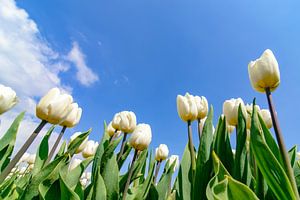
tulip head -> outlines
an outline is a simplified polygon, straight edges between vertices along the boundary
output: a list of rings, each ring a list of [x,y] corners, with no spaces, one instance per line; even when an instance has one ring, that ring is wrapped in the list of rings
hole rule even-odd
[[[65,94],[61,94],[60,90],[57,88],[53,88],[43,97],[41,99],[36,108],[36,113],[37,117],[50,123],[55,124],[59,124],[64,121],[67,116],[71,111],[72,107],[70,107],[70,105],[73,101],[73,99],[71,95]]]
[[[28,159],[30,155],[29,153],[25,152],[22,156],[20,160],[20,164],[22,162],[27,162]]]
[[[197,107],[197,114],[198,112],[197,117],[199,119],[203,119],[207,116],[208,112],[208,103],[207,99],[203,96],[200,97],[198,96],[193,97],[195,98],[195,102]]]
[[[77,103],[73,103],[69,105],[71,111],[60,125],[63,126],[65,126],[69,128],[76,126],[79,122],[82,114],[82,110],[78,105]]]
[[[203,130],[207,117],[203,118],[200,122],[200,130],[202,134]],[[215,128],[212,124],[212,132],[214,135],[215,129]]]
[[[113,128],[112,123],[111,121],[108,125],[106,130],[108,134],[110,137],[114,136],[116,129]],[[118,137],[121,133],[121,132],[119,129],[116,133]]]
[[[27,158],[26,162],[30,165],[34,164],[35,163],[36,155],[37,154],[30,154]]]
[[[8,87],[5,86],[0,84],[0,114],[2,114],[10,109],[17,104],[18,100],[17,99],[16,93],[12,88]]]
[[[246,104],[245,108],[246,106],[247,115],[246,120],[246,124],[248,131],[251,127],[251,121],[253,109],[253,104]],[[260,107],[257,105],[255,105],[255,110],[256,108],[257,112],[260,112]]]
[[[267,87],[268,89],[269,87],[270,91],[273,91],[279,86],[280,82],[280,73],[277,60],[276,59],[272,51],[268,49],[263,52],[263,53],[260,58],[254,61],[251,61],[248,66],[248,71],[251,84],[254,89],[259,92],[265,92]]]
[[[82,156],[85,158],[87,158],[95,155],[97,149],[99,144],[97,144],[99,143],[92,140],[89,140],[86,145],[83,151],[82,152]]]
[[[175,170],[178,169],[180,164],[179,161],[179,156],[177,155],[171,155],[169,159],[168,157],[169,166],[172,166],[175,161],[174,167],[173,170],[173,172],[177,171]]]
[[[135,116],[134,112],[128,111],[121,111],[123,112],[116,113],[112,121],[112,126],[113,128],[121,131],[125,133],[131,133],[133,132],[135,128],[137,123],[136,118],[136,114]]]
[[[129,140],[129,143],[135,150],[142,151],[148,147],[151,141],[152,137],[151,127],[147,124],[138,124],[132,134]]]
[[[79,147],[76,149],[75,153],[77,154],[83,151],[86,146],[88,141],[88,137],[86,137]],[[74,140],[80,135],[83,133],[80,132],[75,132],[70,138],[70,143]]]
[[[260,114],[265,123],[265,125],[266,125],[268,129],[272,128],[273,124],[272,122],[272,118],[269,110],[267,109],[262,109],[261,111],[260,109]]]
[[[247,117],[246,109],[243,100],[240,98],[236,99],[234,99],[226,100],[223,105],[223,113],[226,118],[227,121],[229,125],[234,126],[236,126],[238,122],[238,111],[240,104],[241,106],[242,112],[245,118]]]
[[[185,96],[179,95],[177,97],[177,111],[179,116],[182,120],[186,122],[189,121],[195,121],[193,120],[197,119],[198,113],[197,107],[194,96],[189,94],[190,93],[186,93]]]
[[[156,148],[155,153],[155,157],[156,161],[160,161],[164,160],[168,157],[169,151],[168,147],[166,147],[168,146],[164,144],[160,144],[159,147]]]
[[[70,171],[76,168],[82,161],[81,159],[75,158],[76,159],[72,159],[72,160],[69,167],[69,171]]]

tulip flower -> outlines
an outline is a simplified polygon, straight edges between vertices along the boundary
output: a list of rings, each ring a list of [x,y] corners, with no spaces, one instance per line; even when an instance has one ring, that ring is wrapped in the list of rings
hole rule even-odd
[[[261,111],[260,109],[260,114],[265,123],[265,125],[266,125],[268,129],[272,128],[273,125],[272,120],[271,114],[269,110],[267,109],[262,109]]]
[[[190,154],[191,158],[192,168],[192,172],[194,175],[196,168],[196,164],[194,148],[192,136],[192,133],[191,122],[198,118],[198,111],[196,102],[194,96],[189,94],[187,92],[185,96],[179,95],[177,97],[177,111],[179,116],[183,121],[187,122],[188,130],[188,137]]]
[[[56,149],[60,142],[62,137],[64,134],[67,127],[70,128],[76,126],[79,122],[82,114],[82,110],[78,105],[77,103],[73,103],[69,105],[71,111],[70,112],[64,120],[60,125],[63,126],[60,133],[55,142],[49,154],[48,158],[46,162],[47,163],[50,161],[54,154]]]
[[[235,127],[235,126],[228,125],[228,124],[226,121],[227,126],[226,126],[228,133],[232,133],[234,131]]]
[[[16,105],[18,101],[17,98],[16,93],[12,88],[4,86],[5,85],[0,84],[0,115],[9,110],[14,106]]]
[[[20,162],[27,162],[28,158],[30,155],[29,153],[25,152],[22,156],[20,160]]]
[[[74,169],[79,165],[81,165],[79,164],[83,161],[81,159],[75,158],[76,159],[72,159],[72,160],[69,167],[69,171],[73,170]]]
[[[201,134],[203,131],[203,130],[207,117],[206,117],[204,118],[200,121],[199,127],[200,129]],[[215,127],[213,125],[212,127],[213,133],[212,131],[213,135],[215,131]]]
[[[297,152],[298,161],[300,158],[300,152]]]
[[[85,158],[87,158],[95,155],[97,149],[99,144],[97,144],[99,143],[92,140],[89,140],[86,145],[83,151],[82,152],[82,156]]]
[[[246,104],[246,107],[245,105],[247,113],[246,122],[247,129],[250,130],[251,126],[251,120],[252,116],[253,104]],[[260,111],[260,107],[257,105],[255,105],[256,108],[258,112]]]
[[[37,117],[50,123],[55,124],[59,124],[65,120],[68,115],[72,110],[72,107],[70,106],[73,101],[73,97],[67,94],[61,94],[60,90],[57,88],[53,88],[41,99],[36,108],[36,113]]]
[[[299,197],[297,185],[294,176],[294,172],[291,166],[287,150],[283,139],[283,135],[280,128],[278,119],[271,93],[273,91],[279,86],[280,82],[280,73],[278,63],[274,55],[271,50],[267,49],[264,52],[261,57],[256,60],[249,63],[248,68],[249,76],[251,84],[254,89],[259,92],[265,92],[267,99],[274,129],[278,145],[284,162],[285,168],[287,172],[288,177],[292,185],[293,190],[296,195],[297,199],[300,199]]]
[[[153,179],[154,184],[156,184],[156,179],[158,175],[161,163],[161,162],[167,158],[169,153],[169,149],[168,149],[167,145],[163,144],[160,144],[155,150],[155,159],[157,162],[156,161],[156,166],[155,173]]]
[[[75,153],[77,154],[82,152],[86,146],[88,141],[88,137],[86,137],[79,147],[76,149]],[[78,136],[82,134],[81,132],[75,132],[70,138],[70,143],[75,140]]]
[[[176,162],[174,166],[173,171],[173,172],[177,171],[175,170],[178,169],[180,164],[179,161],[179,156],[177,155],[171,155],[169,159],[168,158],[169,166],[172,166],[173,163]]]
[[[36,155],[37,154],[30,154],[27,158],[26,163],[27,161],[28,165],[31,165],[35,163]]]
[[[241,105],[242,113],[243,113],[245,118],[247,117],[247,114],[245,106],[243,101],[241,98],[235,99],[231,98],[233,99],[227,100],[225,101],[223,105],[223,113],[226,118],[227,121],[229,125],[233,126],[237,126],[238,122],[238,110],[240,105]]]
[[[268,87],[270,91],[273,91],[279,86],[280,82],[280,73],[277,60],[276,59],[272,51],[268,49],[263,52],[263,53],[260,58],[256,60],[249,63],[248,68],[249,76],[252,87],[257,91],[261,92],[265,92]]]
[[[123,194],[122,200],[125,200],[130,183],[131,177],[133,172],[135,160],[137,159],[139,152],[145,150],[149,145],[151,141],[152,137],[152,133],[150,125],[146,124],[138,124],[132,134],[129,140],[129,143],[135,150],[133,158],[131,164],[128,174],[127,181],[124,189]]]
[[[198,126],[198,131],[199,141],[200,139],[202,130],[200,126],[201,126],[201,123],[202,119],[205,119],[208,113],[208,103],[207,99],[203,96],[199,97],[200,96],[195,96],[195,101],[197,108],[198,116],[197,114]]]
[[[110,137],[110,142],[115,138],[120,136],[121,132],[120,130],[117,130],[113,128],[112,123],[111,121],[108,125],[106,130],[108,134]]]
[[[136,127],[137,122],[136,121],[136,114],[135,116],[134,112],[128,111],[121,111],[123,112],[116,113],[112,121],[112,126],[115,130],[115,132],[120,131],[124,132],[124,134],[122,142],[120,151],[118,155],[117,161],[119,161],[119,160],[123,154],[126,140],[127,136],[127,134],[132,133]]]

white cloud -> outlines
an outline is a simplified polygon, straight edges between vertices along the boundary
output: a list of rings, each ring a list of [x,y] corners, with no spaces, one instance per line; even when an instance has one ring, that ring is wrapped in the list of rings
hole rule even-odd
[[[80,83],[86,86],[88,86],[99,80],[99,78],[87,65],[85,60],[85,56],[82,52],[77,42],[73,42],[71,51],[69,53],[67,56],[67,59],[72,62],[73,62],[77,70],[76,76]]]

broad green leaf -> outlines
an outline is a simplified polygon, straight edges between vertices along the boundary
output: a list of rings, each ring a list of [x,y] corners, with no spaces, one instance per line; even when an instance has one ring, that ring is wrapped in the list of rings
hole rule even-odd
[[[17,116],[10,127],[4,135],[0,140],[0,172],[4,170],[4,169],[10,161],[10,157],[13,151],[16,139],[16,137],[20,123],[22,120],[24,116],[25,112],[22,112]]]
[[[167,199],[169,192],[170,187],[171,189],[172,174],[173,176],[174,170],[173,172],[176,163],[174,162],[170,167],[167,163],[162,176],[162,177],[156,187],[156,189],[158,197],[157,199],[159,200],[163,200]]]
[[[211,154],[213,146],[213,121],[212,123],[213,117],[213,108],[211,107],[207,118],[204,125],[202,134],[200,140],[200,145],[199,145],[197,158],[196,165],[196,172],[195,176],[193,198],[194,200],[201,199],[206,199],[205,191],[208,183],[211,178],[212,166]]]
[[[65,181],[65,178],[67,177],[63,177],[62,174],[59,174],[60,185],[61,195],[61,200],[80,200],[79,196],[70,188],[68,186]]]
[[[107,194],[107,199],[110,200],[117,200],[119,196],[119,170],[118,165],[116,159],[116,157],[113,153],[110,158],[107,161],[101,174],[105,183]]]
[[[100,173],[100,169],[99,168],[95,170],[97,173],[95,177],[94,183],[93,190],[92,200],[106,200],[107,195],[106,190],[105,183]]]
[[[268,185],[272,190],[277,199],[286,199],[293,200],[297,198],[294,193],[290,182],[285,172],[280,163],[274,155],[272,150],[269,147],[264,136],[263,130],[259,121],[258,115],[255,106],[253,106],[253,111],[251,123],[251,141],[250,145],[256,161],[257,165],[261,172]]]
[[[36,157],[33,170],[32,169],[32,174],[33,176],[37,174],[43,167],[48,157],[48,147],[49,149],[48,141],[55,127],[54,125],[47,131],[46,135],[43,138],[38,148],[36,155]]]

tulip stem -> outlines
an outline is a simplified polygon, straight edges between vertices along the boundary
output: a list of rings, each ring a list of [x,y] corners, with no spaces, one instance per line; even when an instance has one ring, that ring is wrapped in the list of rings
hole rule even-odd
[[[114,136],[111,136],[109,140],[109,144],[113,143],[112,142],[115,138],[118,130],[116,129],[113,135]]]
[[[198,130],[199,142],[201,138],[201,119],[200,118],[196,119],[198,120]]]
[[[285,167],[287,171],[287,175],[288,175],[290,181],[297,199],[299,199],[299,195],[297,187],[294,176],[294,173],[292,168],[290,162],[287,151],[285,146],[283,137],[281,129],[279,125],[279,121],[276,113],[275,108],[272,97],[271,93],[270,88],[266,88],[266,94],[270,111],[272,119],[272,121],[276,137],[280,150],[282,157],[284,161]]]
[[[56,150],[58,145],[59,145],[59,141],[60,142],[62,137],[64,134],[67,127],[65,126],[64,125],[58,137],[55,142],[55,143],[52,148],[48,157],[45,163],[45,164],[49,163],[54,154]]]
[[[126,198],[127,193],[130,183],[131,177],[133,173],[135,160],[137,159],[138,154],[138,150],[135,150],[133,158],[131,164],[128,174],[127,180],[124,190],[122,200],[125,200]]]
[[[157,160],[156,167],[155,174],[153,178],[153,182],[155,186],[156,183],[156,179],[158,175],[161,164],[161,160],[159,160],[158,162]]]
[[[40,123],[31,135],[27,140],[23,146],[21,148],[16,154],[14,157],[9,163],[6,167],[2,172],[0,175],[0,183],[2,183],[8,175],[15,165],[16,165],[23,155],[27,150],[34,140],[38,134],[47,123],[47,121],[43,120]]]
[[[126,141],[127,133],[124,133],[124,136],[122,142],[121,147],[117,160],[118,163],[123,154]]]
[[[196,168],[195,154],[193,142],[192,133],[191,121],[189,121],[187,122],[188,126],[188,131],[189,147],[191,159],[192,170],[192,174],[193,176],[191,177],[194,177],[194,175]]]

